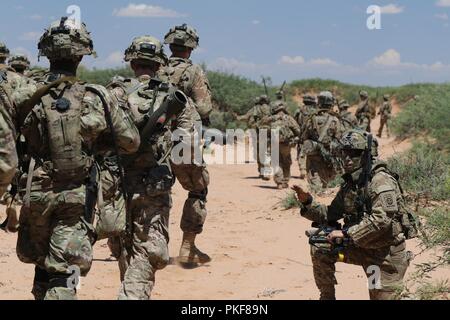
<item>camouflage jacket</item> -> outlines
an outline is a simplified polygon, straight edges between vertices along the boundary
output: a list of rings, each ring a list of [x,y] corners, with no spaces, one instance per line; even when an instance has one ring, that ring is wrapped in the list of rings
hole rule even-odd
[[[402,232],[402,215],[406,213],[406,208],[403,196],[398,182],[394,177],[387,169],[386,164],[382,162],[376,162],[372,170],[372,178],[369,184],[368,193],[372,208],[372,212],[362,212],[360,203],[364,200],[364,187],[358,184],[361,169],[352,174],[347,174],[343,176],[344,182],[335,198],[329,206],[324,205],[314,202],[301,205],[301,215],[306,218],[322,225],[331,224],[343,218],[345,224],[343,229],[348,229],[347,234],[353,241],[356,246],[369,249],[375,249],[399,244],[405,240],[405,236]]]
[[[384,102],[382,106],[381,106],[379,111],[378,114],[382,116],[381,117],[385,119],[389,119],[391,116],[392,111],[392,107],[390,103],[388,102]]]
[[[371,111],[368,98],[360,103],[356,111],[355,115],[358,120],[365,118],[371,119]]]
[[[309,116],[305,122],[301,135],[301,140],[304,144],[308,140],[318,143],[324,146],[328,149],[332,143],[339,140],[344,130],[341,122],[338,117],[334,115],[331,111],[323,110],[318,110],[318,112]]]
[[[249,110],[242,118],[246,119],[248,124],[249,128],[260,129],[264,128],[268,128],[267,126],[261,125],[261,120],[266,117],[271,116],[271,109],[269,105],[267,104],[257,104]]]
[[[358,125],[358,121],[354,115],[349,111],[344,111],[340,112],[340,118],[342,119],[342,123],[346,131],[353,128],[356,128]]]
[[[127,181],[131,183],[131,187],[135,193],[146,194],[150,192],[167,191],[171,188],[174,182],[170,164],[171,157],[171,153],[173,146],[171,128],[181,130],[180,135],[195,133],[195,121],[200,121],[200,117],[191,102],[177,118],[152,137],[149,139],[150,144],[144,146],[135,154],[124,158]],[[136,79],[125,79],[122,81],[111,83],[108,87],[115,96],[121,101],[125,102],[122,106],[130,116],[132,120],[139,129],[142,129],[145,124],[146,118],[146,114],[151,113],[151,110],[157,110],[161,105],[168,93],[169,86],[156,79],[152,79],[148,76],[143,76]]]
[[[4,83],[6,75],[0,75],[0,196],[2,196],[8,186],[11,182],[15,174],[18,163],[15,142],[15,127],[8,111],[9,107],[8,108],[4,105],[10,105],[14,103],[10,98],[9,89],[5,83]]]
[[[7,79],[6,81],[11,91],[11,98],[14,102],[14,108],[11,110],[7,110],[9,111],[13,121],[16,124],[18,109],[23,103],[25,101],[31,97],[37,89],[37,85],[35,81],[17,73],[11,67],[4,65],[0,65],[0,72],[5,72]],[[18,130],[17,126],[15,130]]]
[[[206,75],[202,68],[199,65],[193,64],[191,60],[181,58],[171,57],[167,66],[160,71],[158,75],[161,80],[171,83],[177,87],[187,95],[194,103],[196,108],[202,119],[207,119],[212,110],[212,101],[210,85]]]
[[[299,125],[302,131],[304,131],[303,130],[305,123],[309,116],[310,116],[316,112],[317,110],[315,106],[312,106],[304,105],[300,107],[299,107],[296,112],[294,116],[294,118]]]
[[[53,189],[56,180],[59,188],[69,188],[82,182],[87,177],[87,172],[94,162],[94,157],[114,149],[110,129],[107,123],[102,98],[108,104],[116,137],[118,151],[123,154],[132,153],[138,149],[140,142],[138,131],[125,112],[118,107],[117,101],[103,86],[87,84],[79,81],[63,82],[47,90],[40,98],[30,113],[26,116],[22,129],[27,145],[27,153],[33,157],[37,162],[33,183],[41,187]],[[41,87],[53,83],[64,76],[63,74],[48,73],[37,86]],[[73,180],[61,179],[58,171],[69,171],[71,166],[82,167],[80,171],[73,172]],[[65,164],[69,168],[62,168],[61,163]]]
[[[293,117],[283,112],[277,112],[279,113],[264,118],[261,122],[262,126],[266,125],[271,127],[269,128],[273,130],[278,130],[279,134],[279,138],[281,143],[294,143],[295,139],[300,136],[300,127],[297,123]]]

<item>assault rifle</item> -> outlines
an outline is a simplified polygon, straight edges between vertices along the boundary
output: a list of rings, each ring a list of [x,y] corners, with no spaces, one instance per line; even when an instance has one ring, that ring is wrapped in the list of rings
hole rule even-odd
[[[338,222],[333,226],[328,225],[324,226],[321,226],[317,228],[313,228],[304,232],[309,239],[309,243],[310,245],[325,251],[337,254],[339,258],[339,261],[343,261],[344,258],[343,251],[345,248],[352,244],[352,240],[348,237],[344,238],[338,238],[334,239],[333,243],[330,243],[327,238],[330,233],[336,230],[341,230],[341,226]]]
[[[360,215],[367,213],[372,213],[372,202],[370,198],[369,191],[369,184],[372,178],[372,156],[371,151],[373,142],[373,138],[372,134],[367,134],[367,148],[364,152],[363,159],[362,172],[359,179],[358,184],[363,187],[363,191],[361,195],[360,193],[357,198],[356,205],[358,211]]]

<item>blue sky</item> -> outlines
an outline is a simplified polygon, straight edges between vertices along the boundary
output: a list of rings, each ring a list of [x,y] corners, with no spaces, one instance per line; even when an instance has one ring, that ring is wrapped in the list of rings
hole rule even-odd
[[[74,4],[80,6],[82,19],[92,33],[98,58],[87,58],[82,62],[89,67],[103,68],[124,65],[122,60],[123,52],[134,36],[149,34],[162,38],[170,27],[185,22],[194,26],[200,34],[201,48],[193,53],[194,62],[205,62],[210,69],[228,71],[257,80],[263,75],[272,77],[274,83],[312,77],[330,78],[358,84],[385,85],[395,85],[413,82],[450,82],[450,0],[401,0],[395,1],[369,0],[260,1],[254,0],[228,1],[208,0],[135,0],[131,1],[117,0],[106,1],[90,0],[55,1],[45,0],[2,0],[3,14],[0,23],[0,41],[4,41],[12,51],[30,54],[33,62],[37,62],[36,42],[45,27],[52,21],[65,14],[68,6]],[[381,30],[369,30],[365,24],[369,16],[365,11],[370,4],[382,7]],[[42,58],[40,64],[47,65],[46,59]]]

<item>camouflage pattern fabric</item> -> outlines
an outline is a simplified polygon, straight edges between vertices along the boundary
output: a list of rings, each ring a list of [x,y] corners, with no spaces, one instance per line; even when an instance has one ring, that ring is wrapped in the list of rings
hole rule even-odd
[[[164,268],[168,263],[169,257],[168,250],[169,232],[168,234],[169,213],[172,206],[170,193],[175,180],[170,165],[170,152],[172,147],[171,133],[167,127],[152,138],[153,143],[140,149],[134,156],[124,157],[125,166],[126,182],[130,192],[134,195],[129,205],[133,224],[133,233],[129,239],[125,234],[120,238],[110,238],[109,245],[116,256],[120,251],[119,262],[122,283],[119,295],[120,300],[149,300],[155,280],[156,271]],[[125,91],[119,86],[111,89],[113,93],[119,100],[126,101],[125,108],[137,127],[141,127],[145,120],[145,116],[153,107],[155,111],[161,104],[168,92],[160,91],[155,95],[154,88],[149,87],[150,76],[143,76],[137,79],[139,84],[130,91]]]
[[[212,110],[212,101],[210,85],[205,73],[199,65],[193,64],[191,60],[187,59],[171,57],[166,67],[160,71],[159,76],[163,81],[171,83],[177,87],[193,100],[196,109],[202,119],[208,118]]]
[[[277,185],[287,189],[290,178],[290,170],[292,163],[291,152],[292,146],[294,146],[296,141],[300,135],[300,127],[293,117],[285,113],[284,109],[279,107],[279,105],[272,106],[272,110],[280,110],[275,114],[262,119],[261,122],[262,126],[269,125],[271,130],[277,130],[279,137],[278,145],[279,149],[279,168],[275,168],[274,180]]]
[[[384,126],[386,126],[388,130],[388,135],[390,134],[389,132],[388,121],[390,120],[392,111],[392,107],[390,103],[387,101],[385,101],[381,107],[378,113],[380,116],[380,126],[378,132],[378,137],[381,137],[383,132]]]
[[[319,191],[323,188],[326,188],[327,184],[335,178],[336,172],[340,169],[338,160],[333,150],[333,145],[337,143],[343,132],[343,127],[341,121],[335,116],[325,110],[319,110],[318,112],[309,117],[304,126],[300,140],[303,144],[303,151],[306,155],[306,169],[308,177],[308,181],[312,188],[315,192]]]
[[[345,130],[353,129],[354,128],[358,127],[358,121],[354,115],[349,111],[345,110],[344,110],[340,112],[340,116],[342,120],[342,125],[343,125]]]
[[[8,115],[6,111],[1,102],[0,103],[0,108],[3,108],[0,112],[0,196],[2,196],[11,182],[14,177],[18,163],[18,159],[16,151],[15,140],[14,134],[12,129],[8,123],[9,121],[11,124],[11,120],[7,120]]]
[[[343,251],[345,263],[362,265],[366,271],[368,266],[372,265],[380,267],[381,273],[381,289],[370,289],[371,299],[392,299],[395,295],[395,288],[401,284],[409,262],[409,254],[405,250],[405,236],[402,232],[401,218],[403,214],[402,210],[405,206],[404,199],[397,181],[387,170],[385,163],[378,162],[373,166],[372,179],[369,185],[369,196],[372,203],[372,212],[368,214],[360,214],[358,207],[358,197],[362,192],[361,187],[357,183],[361,170],[343,176],[344,183],[329,207],[315,202],[302,206],[301,215],[309,220],[322,224],[331,224],[343,218],[347,232],[353,243]],[[311,252],[312,256],[316,284],[321,292],[321,299],[334,299],[336,279],[334,275],[337,258],[336,253],[323,251],[313,247]]]
[[[366,99],[361,102],[356,111],[355,115],[358,121],[358,127],[362,130],[369,132],[371,131],[371,111],[368,98]]]
[[[70,93],[71,89],[58,87],[42,97],[40,103],[26,118],[22,131],[28,143],[28,153],[36,159],[38,164],[34,169],[30,197],[30,206],[23,206],[21,211],[17,250],[18,258],[25,263],[32,263],[37,266],[33,288],[33,292],[36,299],[67,299],[76,297],[75,289],[67,287],[67,279],[72,274],[68,267],[78,267],[82,276],[88,274],[92,261],[92,235],[94,230],[90,222],[83,220],[86,192],[84,184],[85,175],[79,173],[79,182],[74,179],[69,180],[53,179],[54,175],[48,166],[48,160],[53,158],[48,146],[58,139],[50,135],[43,125],[48,119],[43,107],[63,90]],[[94,93],[85,91],[80,100],[82,113],[79,115],[80,131],[73,133],[86,143],[84,152],[88,155],[94,144],[99,150],[106,149],[113,150],[108,138],[110,134],[100,97]],[[137,130],[123,111],[118,106],[116,102],[103,87],[95,86],[102,94],[109,105],[120,152],[125,153],[136,152],[140,142]],[[54,80],[63,75],[49,73],[46,78]],[[23,189],[27,178],[26,174],[20,183]],[[88,85],[79,83],[75,88],[83,88]],[[77,103],[74,99],[70,103]],[[24,188],[21,193],[23,197]]]

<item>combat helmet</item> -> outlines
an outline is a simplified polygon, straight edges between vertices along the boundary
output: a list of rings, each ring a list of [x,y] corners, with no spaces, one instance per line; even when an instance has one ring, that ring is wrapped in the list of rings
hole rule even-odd
[[[384,101],[389,101],[390,97],[390,95],[386,94],[383,96]]]
[[[284,98],[284,91],[282,90],[278,90],[280,91],[277,91],[275,95],[276,95],[276,99],[281,100],[285,99]]]
[[[271,112],[272,114],[276,114],[280,112],[288,113],[284,104],[280,102],[281,103],[276,103],[271,106]]]
[[[8,63],[12,68],[21,70],[25,70],[29,68],[30,66],[30,62],[26,55],[20,54],[16,54],[18,55],[14,55],[9,58]]]
[[[334,98],[332,93],[328,91],[322,91],[318,96],[318,103],[321,108],[329,109],[333,107],[334,102]]]
[[[156,38],[151,36],[146,35],[134,38],[130,46],[126,49],[125,54],[124,60],[128,62],[135,60],[145,60],[155,62],[160,64],[165,65],[168,59],[164,52],[163,46],[160,41]]]
[[[356,129],[352,129],[345,131],[340,140],[340,148],[345,151],[346,150],[356,150],[361,152],[368,149],[368,137],[370,133],[362,130]],[[374,138],[372,138],[372,143],[371,154],[373,158],[378,157],[378,141]]]
[[[10,53],[10,52],[6,45],[2,42],[0,42],[0,59],[7,59],[9,57]]]
[[[66,17],[62,17],[59,21],[54,21],[44,33],[40,39],[38,44],[39,56],[45,56],[49,59],[56,59],[54,60],[80,57],[87,55],[95,55],[93,48],[93,42],[84,22],[79,27],[75,21]]]
[[[365,99],[369,98],[367,97],[369,96],[367,91],[361,90],[359,93],[360,97],[364,98]]]
[[[312,95],[307,94],[303,96],[303,103],[306,105],[315,105],[317,104],[316,97]]]
[[[270,100],[268,96],[266,95],[261,95],[259,98],[259,104],[269,104],[270,102]]]
[[[338,107],[340,111],[345,110],[347,110],[350,106],[350,104],[345,100],[341,100],[338,105]]]
[[[164,42],[166,44],[172,44],[176,45],[190,48],[195,49],[199,46],[199,37],[196,30],[192,27],[186,24],[182,24],[184,25],[172,27],[169,32],[165,35]]]

